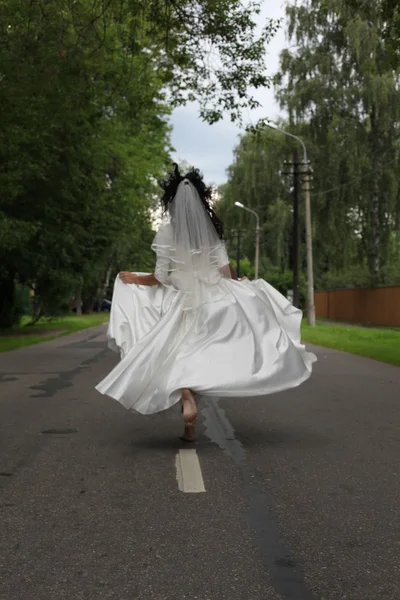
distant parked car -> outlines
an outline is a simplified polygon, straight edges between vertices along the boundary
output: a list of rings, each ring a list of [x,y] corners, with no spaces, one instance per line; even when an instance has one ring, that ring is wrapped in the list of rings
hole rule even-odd
[[[111,301],[107,300],[108,299],[103,299],[100,303],[96,301],[92,309],[96,312],[100,311],[103,312],[110,312],[111,308]]]
[[[100,310],[104,312],[110,312],[111,310],[111,301],[104,299],[101,304]]]

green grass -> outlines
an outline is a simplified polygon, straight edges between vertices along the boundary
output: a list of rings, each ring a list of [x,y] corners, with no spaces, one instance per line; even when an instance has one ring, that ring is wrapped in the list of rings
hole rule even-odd
[[[304,322],[302,328],[302,337],[303,341],[356,354],[392,364],[400,366],[400,329],[388,329],[368,328],[327,324],[318,324],[315,328],[311,328]],[[4,352],[25,346],[36,344],[53,339],[107,322],[109,317],[108,313],[97,313],[78,317],[74,315],[51,319],[44,318],[32,327],[25,326],[30,319],[23,319],[21,325],[12,329],[0,332],[0,352]]]
[[[32,326],[27,326],[30,320],[29,318],[23,318],[21,324],[9,330],[0,331],[0,352],[5,352],[22,347],[36,344],[47,341],[101,324],[107,322],[109,317],[109,313],[93,313],[95,314],[79,316],[73,315],[57,318],[42,318],[39,322]]]
[[[303,341],[371,358],[380,361],[400,366],[400,329],[388,329],[368,328],[348,326],[323,324],[317,324],[315,328],[310,328],[307,324],[303,323],[302,328],[302,337]]]

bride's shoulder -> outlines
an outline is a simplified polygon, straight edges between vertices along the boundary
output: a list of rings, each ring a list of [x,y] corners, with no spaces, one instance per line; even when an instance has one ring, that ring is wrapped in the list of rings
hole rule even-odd
[[[160,245],[165,246],[171,244],[172,236],[172,228],[171,224],[169,220],[163,219],[164,220],[160,223],[153,242],[153,246],[158,246]]]
[[[170,221],[166,219],[161,222],[161,223],[159,227],[158,234],[163,237],[170,237],[172,233],[172,226]]]
[[[164,230],[171,229],[172,227],[171,223],[171,219],[169,215],[167,214],[166,214],[162,216],[159,222],[159,230]]]

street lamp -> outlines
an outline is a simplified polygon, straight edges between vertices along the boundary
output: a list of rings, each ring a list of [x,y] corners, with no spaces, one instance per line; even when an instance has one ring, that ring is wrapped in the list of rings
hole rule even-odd
[[[259,222],[259,218],[258,214],[254,211],[245,206],[239,202],[235,202],[235,206],[243,209],[252,214],[256,217],[256,225],[255,248],[255,279],[258,279],[259,261],[259,237],[260,231]]]
[[[276,126],[266,123],[266,126],[273,130],[276,130],[294,139],[300,143],[303,149],[304,177],[303,187],[305,203],[306,238],[307,262],[307,315],[308,323],[311,327],[315,327],[315,314],[314,291],[313,264],[312,237],[311,206],[310,200],[309,173],[307,153],[306,147],[302,139]]]

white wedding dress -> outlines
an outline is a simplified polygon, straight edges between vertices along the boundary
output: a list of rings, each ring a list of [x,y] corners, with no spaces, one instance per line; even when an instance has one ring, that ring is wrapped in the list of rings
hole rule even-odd
[[[222,243],[214,253],[213,262],[220,268],[207,278],[200,270],[190,274],[179,268],[171,271],[169,256],[165,253],[166,237],[171,234],[167,225],[158,235],[157,254],[156,278],[164,284],[151,287],[124,284],[117,276],[115,284],[108,333],[109,347],[121,354],[121,362],[96,386],[98,391],[119,401],[123,406],[143,414],[150,414],[165,410],[180,401],[182,388],[188,388],[200,396],[243,398],[267,395],[300,385],[310,376],[315,355],[306,351],[300,340],[300,328],[302,313],[265,281],[236,281],[223,276],[228,259]],[[189,288],[196,287],[196,305],[192,303]]]

